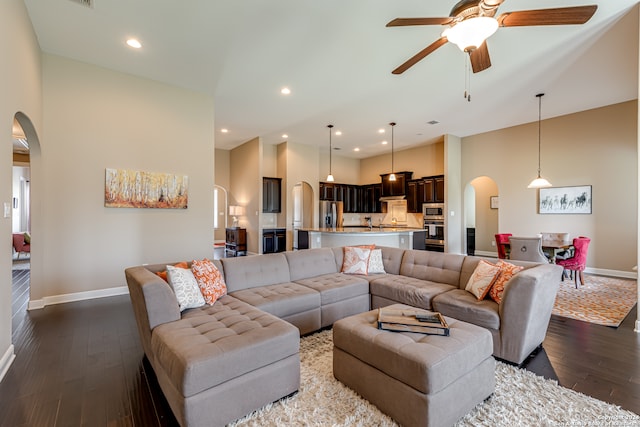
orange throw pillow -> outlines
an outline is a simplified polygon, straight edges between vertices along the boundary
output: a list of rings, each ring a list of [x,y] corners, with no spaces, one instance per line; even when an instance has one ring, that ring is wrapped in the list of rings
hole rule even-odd
[[[199,286],[206,303],[212,305],[221,297],[227,293],[227,287],[221,272],[218,269],[213,262],[207,259],[200,261],[194,260],[191,268],[194,275]]]
[[[504,291],[506,287],[508,281],[516,274],[521,271],[524,267],[515,265],[501,260],[497,263],[501,267],[500,273],[494,283],[489,292],[489,297],[499,304],[501,303]]]
[[[168,271],[164,270],[162,271],[156,272],[156,276],[157,275],[167,282],[168,282],[167,272]],[[174,265],[174,267],[179,268],[188,269],[188,263],[185,261],[178,263]]]

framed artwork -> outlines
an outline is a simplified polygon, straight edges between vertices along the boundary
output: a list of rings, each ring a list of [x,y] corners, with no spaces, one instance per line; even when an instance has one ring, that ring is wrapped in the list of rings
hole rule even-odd
[[[119,169],[107,169],[105,174],[104,207],[127,208],[151,208],[174,209],[186,209],[188,205],[188,176]]]
[[[539,189],[539,214],[592,214],[592,185],[585,185],[583,186],[557,187],[545,188]]]
[[[499,207],[499,196],[491,196],[490,199],[490,208],[493,209],[498,209]]]

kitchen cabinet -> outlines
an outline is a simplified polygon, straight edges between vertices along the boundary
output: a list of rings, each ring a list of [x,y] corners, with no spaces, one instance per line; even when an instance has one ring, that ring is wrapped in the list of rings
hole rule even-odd
[[[407,191],[406,185],[409,180],[411,180],[413,173],[411,172],[395,172],[396,180],[391,182],[389,179],[390,174],[381,174],[382,184],[382,197],[405,196]]]
[[[286,230],[283,228],[276,229],[263,229],[263,253],[273,253],[282,252],[286,251]]]
[[[263,177],[263,206],[262,213],[281,213],[281,178],[277,178]]]
[[[230,227],[232,228],[226,228],[226,235],[225,250],[226,254],[230,254],[233,256],[246,255],[247,248],[246,237],[246,228]]]
[[[319,184],[320,200],[335,201],[336,201],[335,194],[335,184],[333,183],[320,182]]]
[[[381,203],[379,200],[381,196],[382,192],[382,184],[373,184],[369,185],[363,186],[362,197],[362,213],[381,213]]]
[[[443,203],[445,200],[444,175],[438,175],[440,176],[435,176],[423,178],[424,184],[424,189],[423,196],[424,198],[423,203]]]
[[[419,187],[424,185],[422,180],[412,180],[407,183],[407,192],[406,196],[407,204],[407,211],[410,213],[417,213],[422,211],[422,205],[423,195]]]

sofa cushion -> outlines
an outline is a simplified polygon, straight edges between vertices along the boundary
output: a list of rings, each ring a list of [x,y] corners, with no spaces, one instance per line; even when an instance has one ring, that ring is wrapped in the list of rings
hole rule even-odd
[[[290,280],[295,281],[321,275],[333,273],[337,273],[339,270],[336,264],[335,255],[331,248],[318,248],[305,250],[284,252],[289,266]]]
[[[501,261],[498,264],[500,268],[500,273],[490,291],[490,296],[496,303],[501,304],[502,299],[505,289],[509,283],[510,279],[516,274],[523,270],[523,267],[499,260]]]
[[[223,275],[222,274],[213,262],[205,258],[202,260],[193,260],[191,268],[196,279],[201,292],[205,300],[205,302],[211,305],[214,304],[217,299],[226,294],[227,290]]]
[[[500,324],[499,307],[497,303],[489,299],[485,299],[478,301],[474,295],[462,289],[454,289],[448,292],[442,293],[434,297],[432,302],[434,310],[439,312],[446,316],[452,317],[463,321],[487,328],[496,330],[500,328]]]
[[[278,253],[274,254],[266,254],[258,256],[254,256],[227,258],[222,259],[226,284],[229,293],[243,289],[253,288],[273,284],[290,282],[289,266],[287,262],[287,259],[283,253]]]
[[[393,275],[389,274],[370,282],[371,295],[379,296],[394,301],[420,308],[427,309],[432,309],[431,301],[438,294],[455,289],[451,285],[398,275]]]
[[[310,288],[320,293],[321,297],[321,304],[326,305],[341,301],[361,295],[367,295],[369,292],[369,282],[365,279],[359,276],[347,275],[339,273],[333,273],[295,281],[297,283]]]
[[[160,364],[176,388],[183,396],[188,397],[254,370],[296,354],[299,349],[299,333],[297,328],[276,317],[229,296],[223,296],[213,305],[185,311],[181,320],[160,325],[153,330],[151,344],[156,362]]]
[[[406,250],[400,268],[400,274],[404,276],[427,280],[438,283],[446,284],[459,287],[460,273],[465,256],[453,254],[428,251]]]
[[[296,283],[287,282],[272,285],[240,290],[230,293],[232,296],[251,305],[281,318],[310,310],[319,308],[321,304],[321,298],[319,293],[310,288]]]

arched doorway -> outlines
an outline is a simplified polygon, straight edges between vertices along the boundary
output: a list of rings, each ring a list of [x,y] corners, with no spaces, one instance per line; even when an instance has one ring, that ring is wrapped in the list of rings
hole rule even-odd
[[[38,258],[33,256],[32,245],[37,245],[38,235],[32,240],[32,213],[34,213],[34,202],[32,180],[34,165],[39,165],[40,147],[39,141],[32,122],[24,113],[19,112],[14,115],[12,134],[13,154],[12,165],[13,171],[12,178],[12,235],[19,237],[24,244],[29,244],[28,255],[21,253],[12,260],[12,331],[14,331],[22,324],[30,301],[33,265]]]
[[[297,183],[292,190],[293,211],[292,216],[293,250],[297,250],[298,246],[298,229],[303,228],[312,228],[314,214],[313,210],[314,196],[313,187],[307,182],[303,181]]]
[[[471,246],[475,255],[484,256],[492,256],[497,257],[495,245],[495,234],[498,233],[499,225],[498,205],[495,204],[498,196],[498,187],[495,181],[489,177],[485,176],[481,176],[472,180],[465,186],[464,195],[464,217],[465,229],[467,230],[465,246],[468,253]],[[472,238],[475,242],[470,242]],[[494,201],[492,206],[492,197]]]

